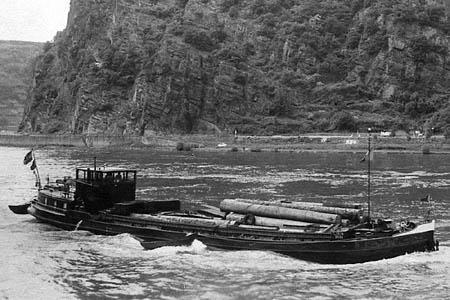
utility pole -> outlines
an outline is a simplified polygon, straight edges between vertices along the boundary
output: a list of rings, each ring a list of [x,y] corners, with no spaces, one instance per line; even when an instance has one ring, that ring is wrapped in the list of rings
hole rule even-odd
[[[371,203],[370,196],[371,182],[370,178],[371,174],[371,128],[368,128],[368,160],[367,158],[368,164],[368,195],[367,199],[368,209],[368,219],[370,223],[371,213]]]

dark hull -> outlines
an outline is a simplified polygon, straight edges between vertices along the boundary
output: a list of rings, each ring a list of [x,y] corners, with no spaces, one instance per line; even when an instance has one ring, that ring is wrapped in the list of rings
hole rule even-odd
[[[187,228],[170,224],[164,226],[153,224],[143,224],[131,218],[116,217],[116,221],[111,221],[115,217],[111,216],[105,219],[82,211],[54,211],[40,204],[33,203],[28,210],[31,215],[44,222],[66,230],[85,230],[96,234],[113,235],[124,233],[129,233],[144,241],[143,248],[152,249],[173,244],[174,246],[190,244],[195,237],[209,247],[213,248],[233,250],[252,250],[271,251],[304,260],[322,263],[339,264],[359,263],[395,257],[403,254],[421,251],[434,251],[434,225],[421,231],[395,235],[387,237],[359,239],[306,241],[291,239],[278,239],[253,232],[255,238],[236,238],[237,235],[246,230],[233,228],[216,230],[212,231],[208,228],[202,229]],[[253,234],[247,230],[247,236]],[[195,235],[186,236],[190,233]]]
[[[78,211],[68,211],[66,215],[63,214],[59,215],[53,213],[42,209],[39,205],[32,205],[28,210],[29,214],[33,215],[38,220],[55,226],[62,229],[71,231],[76,230],[83,230],[102,235],[114,235],[126,233],[133,235],[144,240],[170,241],[176,239],[181,239],[186,237],[186,233],[181,231],[162,230],[159,228],[149,225],[145,226],[133,224],[116,224],[95,219],[91,214]]]
[[[31,203],[32,202],[28,202],[20,205],[8,205],[9,209],[16,214],[28,214],[28,212],[27,210]]]
[[[200,234],[197,239],[210,247],[221,249],[236,250],[258,250],[271,251],[304,260],[322,263],[335,264],[343,264],[360,263],[364,262],[390,258],[414,252],[433,251],[435,246],[434,241],[434,231],[428,231],[426,232],[416,233],[409,235],[367,239],[358,239],[331,241],[309,242],[294,241],[290,242],[286,241],[263,241],[223,237],[204,235]]]

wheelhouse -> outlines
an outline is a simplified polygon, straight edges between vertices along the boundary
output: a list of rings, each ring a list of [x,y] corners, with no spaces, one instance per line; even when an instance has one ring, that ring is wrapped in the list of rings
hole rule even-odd
[[[135,201],[136,179],[136,170],[124,170],[120,169],[108,170],[82,168],[78,168],[76,171],[76,176],[75,180],[76,184],[75,201],[91,213],[95,213],[101,210],[113,207],[115,203]]]

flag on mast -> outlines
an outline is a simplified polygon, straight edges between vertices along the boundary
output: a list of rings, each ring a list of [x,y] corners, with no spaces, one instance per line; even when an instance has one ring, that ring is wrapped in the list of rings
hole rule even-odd
[[[39,174],[35,171],[37,170],[33,170],[33,174],[35,175],[35,186],[40,188],[40,179]]]
[[[35,159],[34,161],[33,159],[32,165],[30,167],[31,170],[35,170],[37,166],[36,163]]]
[[[23,161],[24,165],[26,165],[33,160],[33,155],[32,150],[28,152],[25,156]]]
[[[23,162],[25,166],[31,162],[32,162],[30,168],[33,172],[36,178],[36,185],[40,190],[41,186],[40,177],[39,172],[37,166],[36,160],[34,156],[33,149],[32,150],[28,152],[25,156]]]

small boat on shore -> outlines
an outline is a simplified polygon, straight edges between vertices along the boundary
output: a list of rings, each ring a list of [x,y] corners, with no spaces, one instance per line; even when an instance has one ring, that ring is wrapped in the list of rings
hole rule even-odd
[[[75,179],[66,178],[54,184],[48,184],[38,190],[38,196],[29,205],[11,208],[16,213],[23,213],[24,209],[38,220],[66,230],[85,230],[96,234],[113,235],[128,233],[136,237],[144,248],[149,250],[161,247],[189,245],[195,238],[212,249],[271,251],[296,258],[321,263],[339,264],[358,263],[394,257],[408,253],[438,250],[438,242],[434,239],[435,221],[430,219],[422,222],[399,221],[371,218],[370,211],[365,211],[360,204],[338,203],[319,203],[276,201],[257,201],[245,199],[226,199],[221,202],[220,207],[208,206],[202,207],[195,211],[183,211],[179,200],[159,201],[135,200],[137,171],[124,169],[98,170],[94,163],[94,168],[76,168]]]

